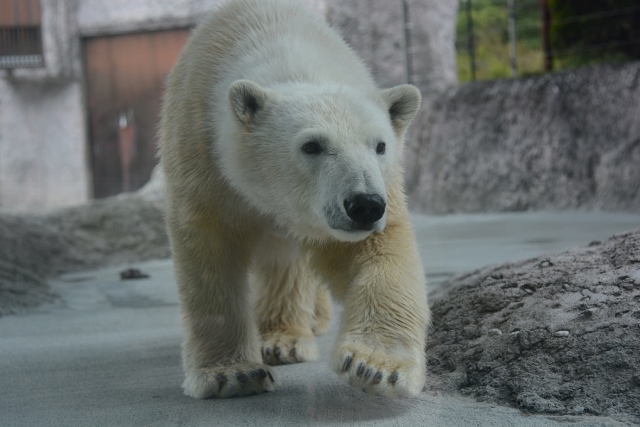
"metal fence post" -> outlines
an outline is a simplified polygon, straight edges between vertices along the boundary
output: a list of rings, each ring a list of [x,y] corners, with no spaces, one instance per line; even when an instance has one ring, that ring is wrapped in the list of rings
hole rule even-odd
[[[409,17],[409,7],[408,0],[401,0],[402,7],[404,34],[405,64],[404,62],[405,70],[405,75],[406,83],[411,84],[413,83],[413,68],[411,52],[412,47],[411,38],[411,29],[412,25],[411,21]]]
[[[468,52],[470,60],[471,76],[471,80],[474,81],[476,80],[476,69],[475,48],[475,44],[473,30],[472,7],[472,0],[466,0],[467,29]]]
[[[544,71],[549,72],[553,71],[553,55],[550,42],[549,31],[550,33],[551,18],[548,7],[547,0],[540,0],[540,5],[542,17],[542,44],[544,55]]]
[[[516,34],[515,30],[516,26],[515,21],[515,13],[514,0],[508,0],[508,19],[509,33],[510,51],[511,67],[512,77],[517,77],[517,53]]]

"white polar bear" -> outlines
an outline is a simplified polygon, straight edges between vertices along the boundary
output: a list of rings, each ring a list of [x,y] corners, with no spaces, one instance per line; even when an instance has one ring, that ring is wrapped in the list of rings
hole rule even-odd
[[[425,380],[425,335],[430,316],[426,298],[425,281],[405,203],[401,163],[404,131],[420,107],[420,92],[413,86],[405,85],[379,90],[364,65],[336,33],[321,19],[293,0],[231,0],[224,4],[195,30],[169,77],[162,112],[160,156],[166,178],[168,230],[170,234],[185,331],[183,358],[186,377],[183,385],[186,395],[200,398],[237,396],[273,390],[278,381],[269,365],[307,361],[318,358],[314,335],[326,331],[330,306],[324,282],[345,308],[331,363],[333,369],[350,384],[371,394],[412,396],[421,391]]]

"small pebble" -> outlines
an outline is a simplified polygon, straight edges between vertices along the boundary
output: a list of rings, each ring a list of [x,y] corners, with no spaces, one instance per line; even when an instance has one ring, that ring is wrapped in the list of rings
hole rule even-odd
[[[488,331],[488,335],[493,336],[498,336],[502,335],[502,331],[498,329],[494,328],[495,329],[491,329]]]
[[[566,337],[570,335],[569,331],[558,331],[553,334],[556,337]]]
[[[138,269],[132,268],[130,268],[120,272],[120,279],[122,280],[143,279],[145,279],[151,277],[147,274]]]

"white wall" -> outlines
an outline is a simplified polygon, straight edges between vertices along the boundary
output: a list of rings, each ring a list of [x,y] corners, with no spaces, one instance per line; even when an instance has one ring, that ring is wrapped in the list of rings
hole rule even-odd
[[[76,8],[75,0],[42,0],[42,27],[45,67],[37,69],[0,70],[0,207],[16,210],[35,210],[43,208],[71,205],[86,202],[90,195],[90,180],[86,148],[86,125],[81,77],[81,65],[75,20]]]
[[[198,22],[225,0],[133,0],[78,0],[79,4],[78,11],[78,23],[80,34],[85,35],[121,33],[130,31],[151,30],[181,26],[190,26]],[[299,0],[306,3],[323,15],[326,10],[326,0]]]
[[[0,80],[0,199],[0,206],[21,210],[34,210],[39,208],[71,205],[84,202],[88,199],[89,187],[85,139],[85,127],[81,83],[21,82],[10,82]]]
[[[100,35],[145,30],[153,30],[165,28],[173,28],[181,26],[191,26],[222,1],[220,0],[174,0],[170,1],[164,0],[79,0],[78,15],[78,25],[80,33],[85,36],[90,35]]]

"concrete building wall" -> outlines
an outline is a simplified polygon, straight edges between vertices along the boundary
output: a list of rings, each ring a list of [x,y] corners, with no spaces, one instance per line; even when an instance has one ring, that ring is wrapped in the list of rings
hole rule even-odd
[[[401,0],[354,0],[350,1],[332,0],[326,0],[326,16],[330,25],[338,30],[349,44],[354,48],[369,67],[374,78],[380,87],[389,87],[407,82],[405,46],[405,29],[402,4]]]
[[[169,2],[165,0],[112,0],[108,1],[98,0],[79,0],[78,19],[79,31],[84,36],[123,33],[134,31],[155,30],[166,28],[187,27],[195,25],[224,0],[174,0]],[[326,0],[302,0],[320,13],[324,14],[326,10]]]
[[[0,80],[0,184],[0,206],[23,210],[67,205],[81,203],[88,199],[89,185],[85,144],[85,126],[82,87],[78,81],[15,81],[9,82]]]
[[[456,23],[459,5],[459,0],[403,0],[406,4],[410,28],[409,34],[410,74],[410,82],[419,87],[426,98],[435,98],[448,89],[458,85],[455,45],[456,31]]]
[[[42,26],[45,61],[46,66],[41,69],[0,70],[0,208],[28,210],[77,204],[91,200],[92,190],[84,80],[81,54],[83,37],[88,37],[193,26],[224,0],[109,0],[42,0]],[[346,39],[369,65],[378,83],[386,87],[406,82],[408,77],[428,95],[434,87],[439,91],[456,83],[453,47],[458,0],[417,2],[413,0],[303,0],[325,17]],[[413,65],[411,70],[407,69],[405,21],[409,21],[410,48]],[[402,8],[408,4],[409,16]]]
[[[92,198],[91,171],[88,149],[87,119],[81,49],[83,37],[128,32],[192,26],[207,11],[214,7],[218,0],[186,0],[169,2],[157,0],[115,0],[106,2],[93,0],[47,0],[41,2],[43,43],[45,68],[35,69],[0,70],[0,208],[15,210],[32,210],[85,203]]]
[[[379,86],[386,87],[404,83],[412,83],[419,87],[425,97],[432,98],[458,83],[457,76],[455,48],[456,20],[459,1],[455,0],[322,0],[327,19],[331,25],[339,31],[369,66]]]
[[[101,35],[136,31],[155,30],[166,28],[187,27],[192,26],[216,6],[222,0],[175,0],[171,1],[161,0],[112,0],[108,1],[98,0],[79,0],[78,19],[79,32],[84,36]]]
[[[0,207],[21,210],[27,210],[76,204],[88,200],[90,186],[86,146],[85,117],[82,91],[79,41],[75,36],[77,3],[73,0],[42,0],[42,32],[45,67],[37,69],[21,69],[0,71]]]

